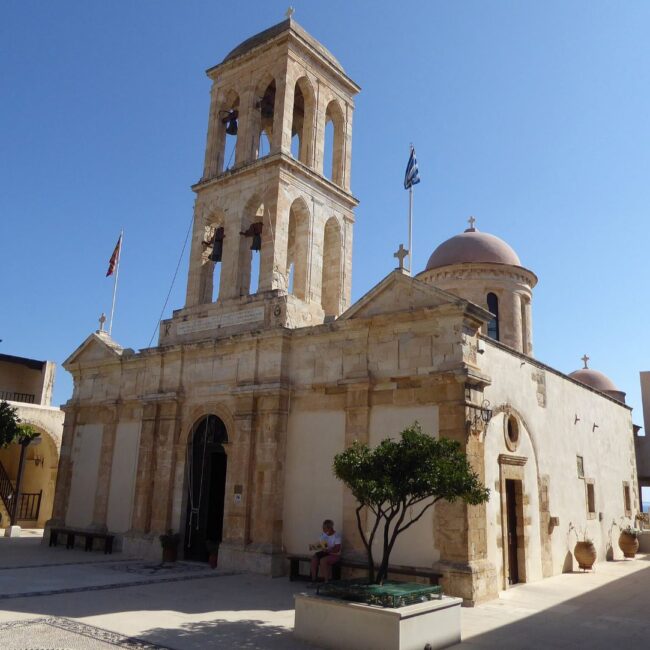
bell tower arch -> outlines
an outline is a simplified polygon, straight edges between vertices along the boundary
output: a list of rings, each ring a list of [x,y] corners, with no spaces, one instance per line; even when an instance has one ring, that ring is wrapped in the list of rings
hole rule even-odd
[[[204,167],[201,179],[192,187],[196,197],[185,307],[161,324],[161,343],[187,340],[197,332],[209,335],[209,317],[218,328],[230,328],[276,326],[297,327],[318,324],[339,315],[350,305],[354,208],[359,203],[350,192],[351,143],[354,96],[361,90],[346,74],[335,57],[290,17],[242,43],[206,73],[212,81]],[[326,152],[326,128],[334,128],[330,152]],[[323,169],[326,156],[331,160],[330,169]],[[187,322],[200,320],[196,328]]]

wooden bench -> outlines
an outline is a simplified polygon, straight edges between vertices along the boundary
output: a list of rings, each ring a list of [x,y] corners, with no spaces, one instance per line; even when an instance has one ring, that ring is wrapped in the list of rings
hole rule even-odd
[[[49,546],[57,546],[59,535],[66,535],[66,549],[74,548],[75,542],[75,537],[85,537],[85,551],[92,551],[95,539],[103,540],[104,544],[104,554],[112,554],[114,536],[110,534],[87,531],[83,531],[66,528],[50,528]]]
[[[427,578],[430,585],[438,585],[442,574],[431,569],[391,565],[388,571],[389,574],[393,574]],[[303,580],[310,580],[310,575],[300,574],[300,562],[305,562],[310,563],[312,555],[305,555],[293,554],[286,556],[290,563],[290,570],[289,577],[290,581]],[[332,580],[340,580],[341,568],[347,568],[367,570],[367,563],[357,560],[347,559],[343,556],[340,561],[332,566]]]

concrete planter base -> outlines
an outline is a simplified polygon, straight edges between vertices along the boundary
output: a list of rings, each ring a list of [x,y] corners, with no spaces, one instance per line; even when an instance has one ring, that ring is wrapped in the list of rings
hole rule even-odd
[[[461,642],[461,608],[462,599],[443,596],[442,600],[435,600],[396,609],[378,607],[306,594],[295,595],[295,635],[300,639],[324,648],[345,650],[423,650],[427,644],[434,650],[448,647]]]

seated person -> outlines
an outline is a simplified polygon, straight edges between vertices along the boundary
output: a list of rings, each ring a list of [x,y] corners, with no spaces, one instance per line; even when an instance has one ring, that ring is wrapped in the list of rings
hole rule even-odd
[[[335,531],[333,521],[327,518],[322,525],[322,533],[319,539],[319,543],[323,548],[315,553],[312,557],[311,562],[311,578],[312,582],[316,582],[318,577],[322,578],[326,582],[331,579],[331,566],[340,561],[342,541],[341,534]]]

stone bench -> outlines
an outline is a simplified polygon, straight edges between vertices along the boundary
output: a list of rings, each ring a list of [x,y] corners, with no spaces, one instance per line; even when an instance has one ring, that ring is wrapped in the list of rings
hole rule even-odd
[[[57,546],[59,535],[66,535],[66,549],[74,548],[76,537],[85,537],[85,542],[84,547],[85,551],[92,551],[95,539],[103,540],[104,544],[104,554],[112,554],[114,535],[91,531],[84,531],[67,528],[50,528],[49,546]]]
[[[399,575],[428,578],[430,585],[438,585],[442,574],[430,569],[405,566],[391,565],[388,570],[388,574]],[[310,575],[300,574],[300,562],[310,563],[312,555],[289,554],[287,558],[290,564],[290,568],[289,577],[290,581],[302,580],[310,580]],[[367,569],[367,563],[357,560],[347,559],[343,556],[340,561],[332,566],[332,580],[338,580],[341,576],[341,568],[347,568],[365,570]]]

